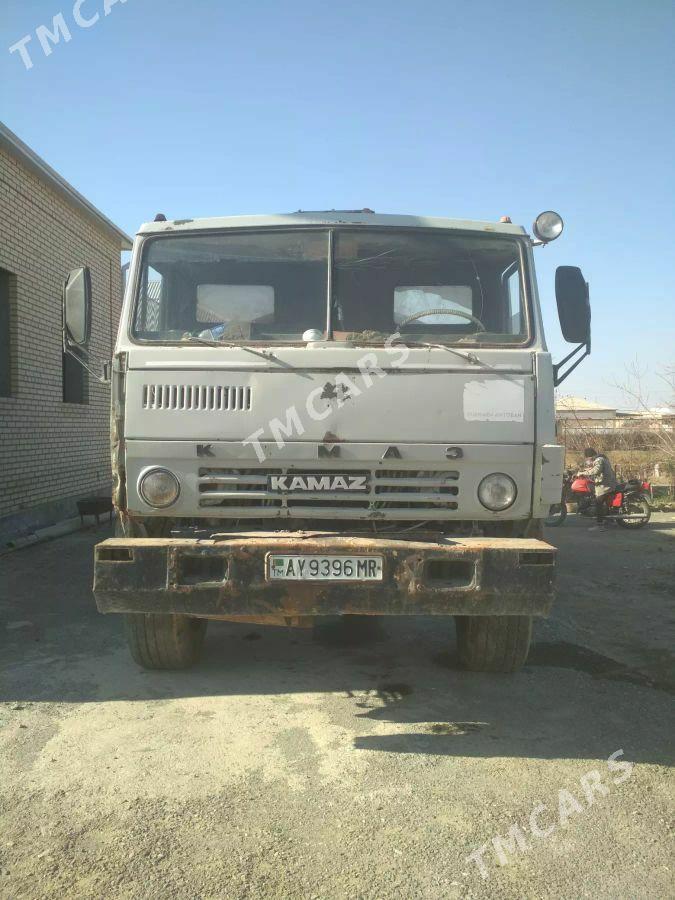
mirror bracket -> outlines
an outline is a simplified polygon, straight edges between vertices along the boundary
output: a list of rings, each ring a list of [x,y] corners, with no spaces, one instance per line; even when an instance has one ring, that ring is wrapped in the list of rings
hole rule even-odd
[[[591,352],[591,344],[589,339],[587,342],[580,344],[576,347],[564,358],[558,363],[553,365],[553,373],[554,387],[558,387],[572,372]],[[581,350],[585,351],[561,374],[562,367],[572,359]]]
[[[102,384],[108,384],[111,380],[110,373],[111,367],[111,363],[105,361],[102,366],[102,374],[98,375],[95,371],[86,364],[80,355],[74,352],[68,344],[64,336],[63,351],[73,358],[97,381]]]

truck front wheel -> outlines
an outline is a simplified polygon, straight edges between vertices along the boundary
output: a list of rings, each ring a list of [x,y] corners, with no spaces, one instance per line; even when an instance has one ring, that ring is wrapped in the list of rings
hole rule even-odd
[[[455,616],[459,662],[462,667],[471,671],[488,672],[515,672],[522,668],[528,655],[532,630],[532,618],[528,616],[512,616]]]
[[[184,669],[193,665],[200,657],[208,620],[177,614],[125,614],[125,628],[128,645],[132,656],[136,663],[147,669]]]

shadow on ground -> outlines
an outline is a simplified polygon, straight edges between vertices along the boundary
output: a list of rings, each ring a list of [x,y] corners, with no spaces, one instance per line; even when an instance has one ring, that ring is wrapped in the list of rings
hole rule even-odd
[[[339,694],[353,699],[355,718],[376,724],[391,723],[406,727],[394,734],[359,734],[363,724],[355,723],[354,750],[393,753],[495,757],[603,759],[621,747],[632,760],[672,765],[671,697],[642,675],[603,656],[562,641],[536,642],[526,669],[517,675],[499,676],[460,672],[455,665],[454,630],[450,621],[435,619],[380,619],[330,620],[312,632],[210,622],[204,659],[195,669],[185,672],[144,672],[130,660],[115,616],[88,622],[54,657],[55,648],[25,638],[24,653],[6,668],[0,699],[19,705],[35,702],[77,703],[117,701],[169,701],[181,698],[258,695]]]
[[[98,535],[82,534],[24,551],[0,560],[0,637],[5,639],[0,651],[0,699],[19,709],[29,703],[69,704],[176,700],[185,698],[271,695],[338,695],[350,699],[355,750],[388,753],[455,755],[465,757],[577,758],[603,759],[621,747],[632,760],[671,765],[673,761],[672,681],[651,676],[570,641],[553,622],[537,624],[537,638],[525,670],[517,675],[498,676],[461,672],[455,665],[454,622],[443,618],[370,618],[329,620],[312,632],[210,622],[203,662],[188,672],[144,672],[129,659],[118,616],[99,616],[90,593],[90,552]],[[382,723],[404,725],[394,734],[383,734]],[[374,733],[362,733],[370,722]]]

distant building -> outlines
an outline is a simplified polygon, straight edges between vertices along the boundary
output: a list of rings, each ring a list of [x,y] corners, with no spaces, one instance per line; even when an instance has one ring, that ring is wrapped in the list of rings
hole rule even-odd
[[[673,431],[675,424],[675,407],[653,407],[646,409],[637,410],[631,409],[617,409],[617,427],[625,427],[639,429],[648,429],[654,431]]]
[[[624,429],[661,431],[671,431],[675,425],[675,410],[671,407],[657,407],[645,409],[619,409],[594,402],[583,398],[570,396],[558,398],[555,405],[555,415],[560,427],[567,431],[591,431],[599,433]]]
[[[76,498],[110,492],[109,431],[109,389],[88,376],[75,360],[62,354],[61,290],[69,269],[88,264],[92,273],[93,309],[89,365],[98,372],[102,360],[110,359],[120,308],[120,251],[131,248],[131,240],[8,129],[0,124],[0,547],[8,536],[76,514]]]
[[[617,409],[590,401],[584,398],[568,396],[556,399],[555,410],[556,419],[569,429],[577,428],[584,429],[612,429],[616,427]]]

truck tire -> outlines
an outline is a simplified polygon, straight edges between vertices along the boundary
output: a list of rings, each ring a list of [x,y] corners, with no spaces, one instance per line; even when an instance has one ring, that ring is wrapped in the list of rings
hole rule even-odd
[[[208,620],[177,614],[125,614],[125,628],[128,645],[132,656],[136,663],[147,669],[184,669],[193,665],[200,657]]]
[[[528,616],[455,616],[459,665],[468,670],[482,672],[515,672],[522,668],[527,658],[532,632],[532,618]]]

